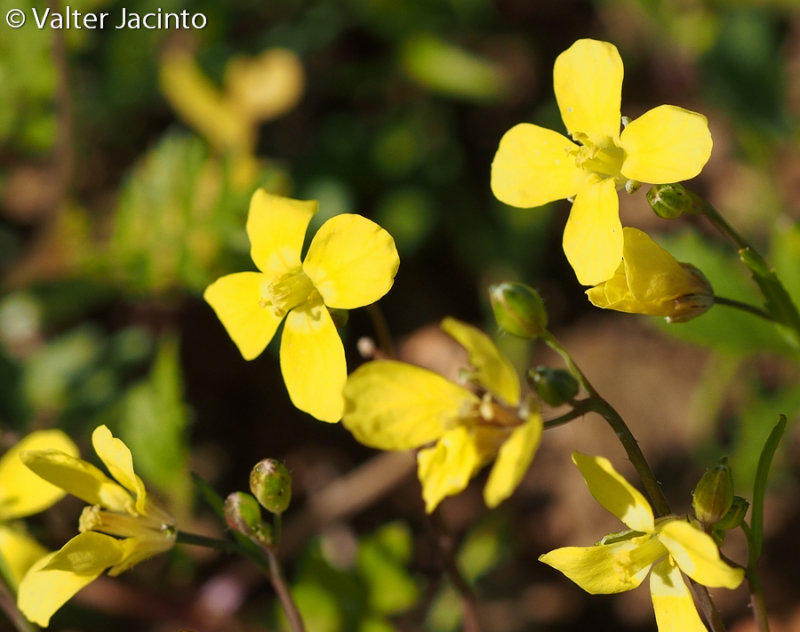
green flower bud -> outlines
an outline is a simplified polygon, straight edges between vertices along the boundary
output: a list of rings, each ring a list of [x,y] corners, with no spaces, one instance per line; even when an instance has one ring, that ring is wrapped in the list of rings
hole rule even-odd
[[[651,207],[658,216],[667,219],[674,219],[684,214],[695,215],[703,214],[708,206],[707,202],[678,183],[666,184],[655,185],[648,190],[646,197]]]
[[[262,521],[260,505],[254,497],[244,492],[233,492],[224,501],[224,514],[227,525],[232,530],[243,535],[261,545],[271,546],[273,542],[271,527]]]
[[[568,371],[561,369],[552,369],[548,367],[540,366],[528,372],[528,378],[540,399],[551,406],[557,406],[573,400],[578,393],[579,385],[577,381]]]
[[[734,501],[732,472],[727,463],[727,458],[722,458],[719,464],[705,472],[695,489],[693,495],[693,506],[696,517],[702,523],[706,525],[712,525],[718,522],[730,509]]]
[[[728,511],[714,526],[714,530],[730,530],[739,527],[743,522],[749,508],[749,502],[745,499],[739,496],[734,496],[732,504]]]
[[[291,500],[291,476],[285,466],[276,459],[264,459],[255,465],[250,474],[250,487],[251,491],[261,505],[273,514],[282,514],[288,507]]]
[[[496,322],[501,329],[513,335],[528,339],[535,339],[545,331],[547,324],[547,315],[542,298],[534,289],[524,284],[513,282],[508,282],[491,286],[489,290],[490,298]]]

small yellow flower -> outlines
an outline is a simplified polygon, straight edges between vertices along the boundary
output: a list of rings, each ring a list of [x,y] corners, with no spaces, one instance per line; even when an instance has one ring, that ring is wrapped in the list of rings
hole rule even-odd
[[[347,376],[344,348],[327,308],[350,309],[367,305],[380,299],[391,287],[399,265],[399,259],[392,237],[378,225],[357,214],[340,214],[326,221],[311,241],[305,259],[301,261],[301,251],[308,223],[317,209],[317,202],[297,200],[271,195],[259,189],[252,198],[247,223],[252,259],[260,271],[235,273],[222,277],[207,288],[204,295],[246,360],[254,359],[264,350],[285,317],[280,350],[280,365],[290,398],[296,407],[323,421],[336,422],[341,418],[344,405],[342,392]]]
[[[92,434],[93,447],[115,480],[110,478],[92,464],[60,450],[46,450],[28,451],[21,454],[22,461],[40,477],[90,504],[82,513],[79,526],[80,534],[68,541],[60,550],[45,557],[32,566],[20,583],[17,606],[27,619],[46,628],[52,615],[77,592],[109,568],[109,575],[115,576],[146,559],[169,550],[175,544],[176,532],[173,518],[146,492],[143,482],[134,472],[131,453],[125,444],[113,436],[106,426],[100,426]]]
[[[690,264],[678,262],[645,233],[634,228],[624,227],[624,235],[623,260],[611,278],[586,291],[589,300],[597,307],[632,313],[664,316],[668,322],[684,322],[705,313],[714,303],[713,291],[710,284],[700,270]]]
[[[660,184],[689,179],[698,174],[710,156],[712,141],[705,116],[669,104],[656,107],[630,123],[620,134],[621,116],[620,110],[623,65],[616,47],[606,42],[584,39],[576,42],[556,59],[554,67],[554,90],[561,115],[572,140],[554,131],[526,123],[516,125],[503,136],[492,165],[491,184],[495,197],[511,206],[536,207],[559,199],[575,197],[563,237],[564,251],[581,284],[594,285],[609,278],[620,263],[623,245],[616,190],[626,186],[630,191],[641,182]]]
[[[700,584],[711,587],[737,588],[744,577],[744,569],[731,567],[720,559],[718,547],[711,537],[682,518],[673,516],[656,520],[650,506],[640,492],[626,481],[605,458],[588,456],[575,452],[571,457],[582,473],[591,493],[602,506],[621,520],[631,530],[626,533],[608,535],[595,546],[560,548],[543,555],[538,559],[560,571],[590,594],[609,594],[627,591],[638,587],[650,571],[650,591],[659,632],[706,632],[697,612],[692,598],[681,576],[681,571]]]
[[[395,361],[375,361],[364,364],[350,376],[344,390],[346,408],[342,423],[364,445],[386,450],[404,450],[423,447],[418,454],[418,470],[427,512],[432,512],[445,497],[461,492],[475,473],[490,460],[496,459],[483,493],[488,507],[496,506],[512,493],[524,475],[539,444],[543,425],[538,411],[528,411],[521,401],[519,380],[513,368],[487,336],[475,328],[448,317],[441,327],[467,350],[471,369],[469,379],[485,393],[481,396],[426,369]]]
[[[0,565],[4,565],[10,575],[9,579],[15,588],[32,564],[49,553],[25,532],[21,526],[12,524],[12,521],[40,512],[54,504],[64,496],[65,491],[41,479],[26,468],[20,458],[21,453],[28,450],[56,449],[71,455],[77,455],[78,451],[72,440],[59,430],[44,430],[34,432],[26,436],[4,454],[0,460]]]

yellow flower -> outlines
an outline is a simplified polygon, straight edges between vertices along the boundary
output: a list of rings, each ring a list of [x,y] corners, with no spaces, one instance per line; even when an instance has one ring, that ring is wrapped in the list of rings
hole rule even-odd
[[[57,449],[72,455],[77,455],[78,451],[73,442],[60,430],[43,430],[34,432],[26,436],[4,454],[0,460],[0,568],[5,567],[13,587],[17,585],[32,564],[47,554],[47,550],[30,537],[19,525],[12,525],[11,521],[37,513],[51,506],[64,496],[64,491],[38,477],[28,470],[20,459],[20,454],[27,450]]]
[[[359,215],[340,214],[326,221],[311,241],[305,259],[301,261],[301,250],[309,221],[317,209],[317,202],[297,200],[271,195],[259,189],[252,198],[247,223],[252,258],[260,272],[241,272],[222,277],[207,288],[204,295],[246,360],[254,359],[264,350],[285,318],[280,350],[280,365],[290,398],[296,407],[323,421],[336,422],[341,418],[344,405],[342,392],[347,376],[344,348],[327,308],[350,309],[374,303],[391,288],[400,261],[392,237],[378,225]]]
[[[612,278],[586,291],[590,301],[598,307],[631,313],[664,316],[668,322],[683,322],[703,314],[714,304],[713,289],[701,271],[692,265],[676,261],[671,254],[654,242],[646,233],[626,226],[623,230],[624,236],[623,259]]]
[[[342,423],[365,445],[386,450],[403,450],[423,447],[418,454],[418,475],[422,484],[426,510],[431,513],[443,498],[461,492],[475,473],[491,459],[496,459],[483,493],[488,507],[496,506],[513,492],[530,464],[541,438],[542,421],[538,411],[528,411],[521,401],[519,380],[514,369],[485,334],[457,320],[448,318],[443,321],[442,328],[467,350],[471,368],[468,378],[486,394],[481,396],[428,370],[396,361],[375,361],[364,364],[350,376],[344,390],[346,408]]]
[[[109,568],[109,575],[115,576],[143,560],[168,550],[174,545],[176,534],[173,518],[147,493],[141,480],[134,472],[131,453],[125,444],[113,436],[106,426],[99,426],[92,434],[93,447],[115,480],[110,478],[92,464],[59,450],[28,451],[21,454],[22,461],[40,477],[90,504],[82,513],[79,526],[80,534],[68,541],[60,550],[45,557],[32,566],[20,583],[18,595],[18,607],[27,619],[46,628],[52,615],[77,592]]]
[[[640,181],[658,184],[688,179],[698,174],[710,156],[712,141],[705,116],[670,105],[656,107],[630,123],[620,134],[621,117],[620,110],[623,65],[617,49],[610,43],[584,39],[576,42],[557,58],[554,67],[554,90],[561,115],[572,140],[554,131],[526,123],[516,125],[503,136],[492,166],[491,185],[495,196],[504,203],[519,207],[536,207],[559,199],[575,197],[563,237],[564,251],[580,282],[585,285],[594,285],[609,278],[617,267],[622,255],[623,241],[616,190],[625,187],[632,191]]]
[[[720,559],[718,547],[711,537],[684,519],[673,516],[656,520],[650,506],[640,492],[626,481],[605,458],[588,456],[575,452],[571,457],[582,473],[591,493],[602,506],[621,520],[631,531],[608,535],[595,546],[560,548],[543,555],[538,559],[558,570],[591,594],[609,594],[627,591],[638,587],[650,570],[650,591],[659,632],[702,632],[706,630],[697,612],[692,598],[681,576],[681,571],[700,584],[711,587],[737,588],[744,577],[744,569],[731,567]]]

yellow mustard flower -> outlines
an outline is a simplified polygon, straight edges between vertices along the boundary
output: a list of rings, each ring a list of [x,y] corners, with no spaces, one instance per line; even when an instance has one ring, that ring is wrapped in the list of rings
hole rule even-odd
[[[323,421],[336,422],[341,418],[344,405],[342,392],[347,376],[344,348],[327,308],[350,309],[367,305],[380,299],[391,287],[399,265],[399,259],[392,236],[374,222],[355,214],[339,214],[326,221],[312,239],[305,258],[301,262],[301,251],[307,227],[318,206],[316,201],[302,201],[276,196],[259,189],[252,198],[247,223],[252,258],[260,272],[241,272],[222,277],[207,288],[204,295],[246,360],[254,359],[264,350],[285,317],[280,350],[281,371],[290,397],[296,407]]]
[[[668,322],[684,322],[705,313],[714,303],[713,289],[704,275],[693,265],[679,262],[668,252],[657,244],[645,233],[635,228],[626,227],[622,230],[624,235],[623,258],[613,277],[586,291],[589,300],[597,307],[632,313],[664,316]]]
[[[425,369],[397,361],[381,360],[366,363],[352,373],[344,389],[346,408],[342,423],[364,445],[386,450],[404,450],[418,448],[418,471],[427,512],[432,512],[445,497],[461,492],[476,472],[490,460],[496,459],[484,490],[484,499],[489,507],[496,506],[514,491],[528,468],[541,439],[542,421],[538,411],[532,411],[522,402],[518,377],[512,366],[485,334],[462,322],[449,318],[443,321],[442,328],[467,350],[470,368],[466,376],[480,391],[480,395]]]
[[[571,457],[580,470],[592,495],[607,510],[619,518],[631,531],[608,535],[592,547],[561,547],[538,558],[563,573],[590,594],[607,594],[623,592],[638,587],[650,571],[650,591],[659,632],[702,632],[706,630],[697,612],[692,597],[681,576],[681,571],[700,584],[711,587],[737,588],[744,577],[744,569],[731,567],[720,559],[718,547],[710,536],[683,518],[672,516],[656,520],[651,507],[640,492],[626,481],[605,458],[588,456],[575,452]]]
[[[28,535],[20,525],[15,525],[12,521],[43,511],[61,499],[66,494],[63,490],[43,480],[28,470],[20,459],[20,453],[29,450],[55,449],[74,456],[78,454],[78,449],[68,436],[58,429],[36,431],[23,438],[0,458],[0,565],[7,571],[8,579],[15,588],[26,572],[34,563],[49,552]]]
[[[46,450],[28,451],[21,454],[22,461],[40,477],[90,504],[81,513],[79,528],[80,534],[70,540],[58,551],[50,554],[33,565],[19,584],[18,607],[27,619],[46,628],[51,617],[63,604],[107,569],[110,575],[115,576],[148,558],[169,550],[177,540],[174,520],[145,489],[144,484],[134,471],[131,452],[122,441],[114,437],[106,426],[99,426],[92,434],[93,447],[115,481],[90,463],[60,450]]]
[[[632,191],[641,181],[656,184],[676,182],[696,176],[710,157],[712,142],[706,118],[700,114],[670,105],[657,106],[631,122],[620,132],[623,65],[616,47],[606,42],[584,39],[577,41],[557,58],[554,67],[554,91],[561,115],[572,140],[554,131],[526,123],[516,125],[503,136],[492,165],[491,186],[496,198],[515,207],[534,207],[565,198],[575,198],[563,235],[563,249],[581,284],[594,285],[612,276],[622,256],[623,240],[616,190],[625,187]]]

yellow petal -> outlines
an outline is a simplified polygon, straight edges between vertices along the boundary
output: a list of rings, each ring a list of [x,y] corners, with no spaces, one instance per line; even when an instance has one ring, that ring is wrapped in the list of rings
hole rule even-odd
[[[14,589],[31,566],[43,557],[48,554],[47,550],[21,529],[13,528],[0,524],[0,556],[5,567],[9,570]]]
[[[642,494],[622,477],[613,467],[609,460],[603,457],[591,457],[574,451],[572,455],[572,460],[579,468],[593,497],[607,510],[619,518],[626,526],[635,531],[651,534],[654,530],[654,517],[651,507]]]
[[[628,285],[632,296],[638,301],[645,303],[659,303],[686,294],[690,294],[698,289],[693,281],[694,277],[667,251],[654,242],[647,234],[634,228],[626,227],[624,231],[624,243],[623,254]]]
[[[670,520],[659,529],[658,537],[682,571],[694,580],[703,585],[711,587],[723,587],[734,590],[743,581],[744,573],[743,569],[731,567],[720,559],[719,550],[716,544],[710,536],[687,522],[682,520]]]
[[[328,311],[321,301],[295,308],[287,315],[280,348],[280,362],[283,376],[292,404],[322,421],[336,422],[341,419],[344,409],[343,390],[347,376],[346,362],[343,345]]]
[[[266,275],[255,272],[242,272],[221,277],[207,288],[204,294],[204,298],[214,310],[231,338],[245,359],[251,360],[260,355],[274,335],[281,320],[270,308],[260,306],[262,286],[267,280]]]
[[[423,497],[426,507],[426,512],[431,513],[445,497],[457,494],[464,490],[468,484],[472,475],[480,464],[478,454],[466,428],[459,426],[443,435],[434,447],[421,450],[418,454],[418,475],[423,487]]]
[[[650,578],[650,589],[658,630],[662,632],[708,632],[699,616],[692,597],[684,582],[679,569],[667,558],[653,566]]]
[[[305,235],[309,222],[318,209],[318,203],[314,201],[304,201],[273,195],[259,189],[252,195],[246,228],[251,245],[251,256],[258,269],[272,277],[276,277],[291,269],[300,266],[300,257]]]
[[[51,554],[38,561],[29,571],[20,583],[17,604],[21,612],[31,621],[42,627],[47,627],[53,614],[79,591],[99,576],[105,569],[120,560],[122,553],[117,539],[98,533],[89,532],[78,535],[71,540],[59,551]],[[50,568],[53,564],[58,568]]]
[[[471,404],[477,405],[479,399],[467,390],[426,369],[395,361],[382,360],[365,363],[349,376],[344,391],[346,406],[342,423],[363,444],[385,450],[401,450],[415,448],[439,438],[447,429],[455,424],[460,412]]]
[[[474,377],[477,382],[491,393],[511,405],[518,405],[520,398],[520,387],[518,375],[514,368],[507,359],[503,356],[489,337],[481,331],[467,324],[452,318],[445,318],[442,322],[442,329],[459,343],[467,351],[469,363],[475,370]]]
[[[637,310],[641,305],[632,297],[627,280],[625,263],[622,261],[612,277],[606,281],[586,290],[586,293],[591,303],[596,306],[601,308],[634,313],[641,313]]]
[[[618,209],[618,199],[613,179],[606,179],[587,185],[576,195],[563,235],[563,248],[568,260],[573,268],[580,283],[584,285],[597,285],[613,276],[621,261],[623,250],[623,234]]]
[[[23,438],[0,458],[0,522],[34,514],[44,510],[63,497],[64,491],[33,473],[20,458],[20,454],[24,451],[53,449],[72,456],[78,456],[78,449],[69,437],[59,430],[44,430],[34,432]]]
[[[383,228],[362,216],[354,214],[340,214],[326,221],[313,238],[303,265],[303,270],[311,280],[327,305],[334,308],[352,309],[373,303],[383,296],[391,287],[399,265],[399,259],[393,238]]]
[[[494,465],[491,470],[488,480],[484,489],[484,498],[488,507],[495,507],[513,493],[525,474],[535,454],[541,439],[543,427],[541,416],[537,412],[531,414],[526,422],[514,430],[509,438],[504,442],[499,451]]]
[[[559,55],[554,64],[554,90],[563,121],[571,135],[584,134],[593,145],[601,145],[618,136],[621,123],[620,105],[623,74],[623,64],[616,47],[609,43],[587,39],[577,40],[568,50]]]
[[[143,537],[132,537],[117,541],[122,554],[120,560],[109,569],[108,575],[114,577],[147,559],[170,550],[175,545],[176,535],[174,530],[166,529],[160,532],[144,533]]]
[[[491,189],[497,199],[512,206],[526,208],[540,206],[549,202],[570,197],[575,194],[584,178],[583,172],[576,166],[574,156],[570,153],[577,151],[578,146],[561,134],[532,124],[522,123],[513,127],[505,133],[501,140],[493,161],[491,171]]]
[[[92,464],[59,451],[27,451],[21,454],[21,458],[28,467],[39,476],[91,505],[99,505],[110,510],[133,514],[135,510],[134,500],[127,490],[112,480]]]
[[[132,455],[127,446],[119,439],[114,437],[105,425],[101,425],[94,430],[92,436],[93,447],[113,478],[134,495],[136,502],[136,511],[141,514],[145,511],[146,496],[145,487],[142,481],[134,472]]]
[[[666,552],[654,537],[642,536],[637,538],[607,544],[588,547],[566,547],[557,549],[540,556],[539,560],[558,570],[590,594],[609,594],[627,591],[638,587],[644,579],[652,564]]]
[[[625,152],[625,158],[621,170],[624,176],[634,180],[656,184],[670,183],[692,178],[698,175],[710,157],[713,144],[706,117],[701,114],[670,105],[662,105],[649,111],[629,124],[621,133],[620,142]]]

